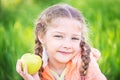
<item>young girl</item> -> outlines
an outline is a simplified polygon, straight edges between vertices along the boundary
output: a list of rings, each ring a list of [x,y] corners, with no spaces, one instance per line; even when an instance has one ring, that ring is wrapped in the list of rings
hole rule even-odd
[[[100,70],[96,60],[98,59],[100,55],[99,51],[93,48],[86,43],[86,34],[87,30],[86,25],[84,18],[80,12],[74,8],[66,4],[59,4],[52,6],[45,10],[38,19],[37,23],[36,24],[35,33],[36,37],[35,42],[35,54],[40,56],[42,58],[43,62],[43,64],[40,70],[34,75],[32,75],[28,74],[27,69],[27,67],[26,66],[22,72],[21,65],[21,60],[18,60],[16,67],[17,72],[26,80],[106,80],[105,76],[102,74]]]

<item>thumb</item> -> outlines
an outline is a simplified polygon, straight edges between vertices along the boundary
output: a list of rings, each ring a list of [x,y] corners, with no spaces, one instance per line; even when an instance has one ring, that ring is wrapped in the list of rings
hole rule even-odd
[[[24,74],[28,74],[28,67],[25,63],[25,65],[23,70]]]
[[[40,80],[39,73],[37,71],[37,73],[32,76],[36,79],[34,80]]]

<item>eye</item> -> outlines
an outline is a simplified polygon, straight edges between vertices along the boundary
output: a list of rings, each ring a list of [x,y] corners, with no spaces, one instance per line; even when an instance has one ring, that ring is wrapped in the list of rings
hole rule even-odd
[[[72,37],[72,40],[80,40],[80,39],[76,37]]]
[[[54,37],[60,39],[58,38],[63,38],[63,36],[61,35],[54,35]]]

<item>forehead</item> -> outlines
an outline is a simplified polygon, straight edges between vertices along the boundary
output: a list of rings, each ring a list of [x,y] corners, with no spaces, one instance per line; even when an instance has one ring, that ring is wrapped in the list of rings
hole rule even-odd
[[[74,28],[72,29],[76,30],[74,29],[81,30],[82,26],[82,24],[80,23],[81,22],[72,18],[55,18],[57,19],[53,19],[51,22],[51,27],[57,27],[65,29]]]
[[[82,25],[79,21],[71,18],[57,18],[53,20],[52,20],[49,27],[47,28],[49,28],[48,31],[51,27],[52,28],[59,31],[63,31],[77,33],[81,33],[81,29]]]
[[[53,24],[55,26],[60,26],[60,25],[62,26],[67,25],[65,26],[69,25],[72,25],[74,27],[75,26],[79,28],[81,28],[82,27],[80,21],[76,20],[72,18],[55,18],[57,19],[53,19],[51,22],[51,24]]]

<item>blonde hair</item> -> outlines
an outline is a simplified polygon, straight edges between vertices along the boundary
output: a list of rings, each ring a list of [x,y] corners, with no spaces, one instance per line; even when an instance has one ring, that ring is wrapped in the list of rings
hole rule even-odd
[[[67,4],[57,4],[55,5],[54,5],[48,8],[43,12],[41,14],[36,23],[35,33],[36,37],[35,42],[36,46],[35,44],[35,54],[36,54],[42,57],[42,52],[43,50],[41,42],[38,39],[38,35],[39,33],[44,34],[46,33],[46,30],[48,26],[51,22],[53,19],[60,18],[69,18],[77,20],[82,24],[81,31],[82,29],[81,35],[82,33],[81,37],[82,39],[80,43],[81,53],[80,51],[81,55],[81,57],[83,64],[81,69],[80,67],[80,72],[81,76],[85,76],[86,74],[87,69],[89,65],[90,59],[90,50],[91,52],[90,48],[85,41],[85,39],[87,31],[86,23],[84,18],[80,11],[79,11],[71,6]],[[40,72],[42,71],[41,69]]]

